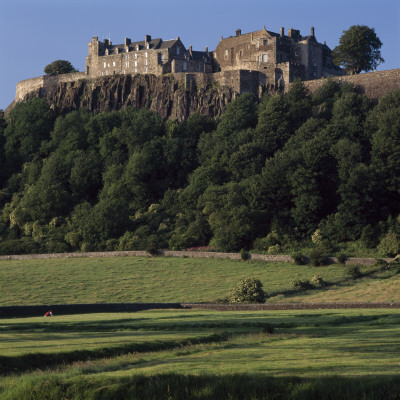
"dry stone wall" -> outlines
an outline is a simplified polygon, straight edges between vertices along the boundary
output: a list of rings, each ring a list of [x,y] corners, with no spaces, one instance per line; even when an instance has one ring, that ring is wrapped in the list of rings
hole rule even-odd
[[[86,252],[64,253],[42,254],[5,255],[0,257],[0,261],[5,260],[18,260],[41,259],[80,258],[107,257],[152,257],[152,255],[145,251],[112,251],[110,252]],[[223,259],[240,260],[241,258],[240,253],[211,252],[193,251],[178,251],[162,250],[158,252],[160,256],[170,257],[191,258],[204,258]],[[291,256],[285,255],[249,254],[249,260],[253,260],[269,262],[283,262],[294,263],[294,260]],[[351,257],[346,260],[346,264],[371,265],[375,264],[376,260],[375,258],[351,258]],[[338,263],[337,258],[329,258],[330,263]],[[388,262],[394,261],[394,258],[385,258],[384,260]]]

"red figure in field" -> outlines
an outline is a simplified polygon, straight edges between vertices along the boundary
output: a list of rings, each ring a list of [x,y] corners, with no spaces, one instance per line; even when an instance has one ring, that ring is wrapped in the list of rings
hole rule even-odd
[[[51,310],[49,311],[47,311],[44,316],[45,317],[53,316],[53,314]]]

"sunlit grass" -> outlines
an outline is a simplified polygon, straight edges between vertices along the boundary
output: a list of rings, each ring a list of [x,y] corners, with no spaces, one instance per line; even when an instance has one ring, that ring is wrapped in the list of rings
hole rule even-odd
[[[171,258],[116,257],[110,258],[55,259],[41,260],[4,260],[0,262],[0,305],[20,305],[86,303],[159,302],[208,302],[225,298],[238,281],[246,277],[260,279],[264,286],[264,290],[271,296],[268,302],[283,301],[311,301],[330,298],[328,294],[341,289],[343,294],[348,289],[345,301],[372,301],[376,296],[376,301],[400,301],[400,291],[395,291],[400,275],[385,280],[385,275],[380,279],[370,280],[366,279],[360,280],[360,291],[351,297],[353,282],[345,282],[344,277],[344,266],[335,264],[325,267],[298,266],[290,263],[243,262],[234,260]],[[333,290],[311,292],[293,299],[291,283],[295,279],[310,280],[316,273],[326,281],[339,286]],[[385,290],[380,290],[380,284],[384,285]],[[372,283],[366,288],[366,281]]]

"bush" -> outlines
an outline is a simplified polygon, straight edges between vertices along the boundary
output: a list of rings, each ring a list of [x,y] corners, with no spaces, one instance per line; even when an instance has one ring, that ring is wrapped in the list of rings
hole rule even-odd
[[[326,282],[318,275],[314,275],[310,282],[313,286],[318,287],[322,287],[326,286]]]
[[[385,256],[392,257],[399,253],[400,251],[400,239],[399,235],[394,232],[389,232],[382,239],[377,247],[378,252],[381,256]]]
[[[378,270],[385,271],[390,269],[389,263],[382,259],[377,259],[375,263],[375,267],[376,267],[380,269]]]
[[[323,266],[328,265],[328,261],[327,256],[325,252],[325,248],[319,246],[315,248],[310,252],[310,261],[311,265],[316,266]]]
[[[264,303],[267,296],[262,288],[262,284],[259,279],[247,278],[242,280],[238,283],[236,287],[228,297],[229,303]]]
[[[294,253],[292,256],[292,257],[294,261],[295,265],[306,265],[307,263],[307,259],[303,254],[299,253]]]
[[[246,260],[249,258],[249,254],[246,250],[242,248],[240,252],[240,254],[241,260],[245,261]]]
[[[280,251],[280,246],[279,244],[275,244],[277,245],[270,246],[268,249],[267,253],[271,255],[278,254]]]
[[[291,282],[291,286],[296,290],[301,290],[301,291],[305,290],[309,290],[314,288],[314,287],[310,282],[309,280],[295,280]]]
[[[360,278],[362,275],[359,266],[350,266],[346,268],[345,273],[346,278],[354,280]]]
[[[343,253],[341,253],[337,255],[337,259],[339,263],[343,265],[345,264],[348,257]]]

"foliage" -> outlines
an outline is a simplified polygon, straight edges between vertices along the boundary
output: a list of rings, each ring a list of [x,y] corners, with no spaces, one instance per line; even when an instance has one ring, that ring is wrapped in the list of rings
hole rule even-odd
[[[297,265],[306,265],[307,263],[307,259],[302,253],[298,252],[294,253],[292,256],[293,260],[294,258],[294,263]]]
[[[315,266],[316,267],[321,266],[328,265],[328,262],[326,250],[323,246],[318,246],[314,248],[310,252],[309,256],[311,265]]]
[[[362,274],[360,270],[359,266],[347,266],[345,270],[345,276],[347,279],[351,279],[354,280],[359,278],[362,277]]]
[[[267,296],[262,287],[263,287],[262,283],[257,279],[249,278],[245,278],[238,283],[236,287],[228,297],[229,302],[234,303],[264,303]]]
[[[243,94],[230,104],[218,121],[195,113],[184,122],[166,121],[148,110],[128,108],[114,112],[108,111],[93,115],[84,109],[56,117],[45,100],[36,98],[16,105],[5,121],[0,114],[0,237],[3,243],[30,237],[36,245],[26,247],[26,252],[45,251],[125,249],[144,250],[152,243],[158,248],[180,249],[211,246],[220,251],[253,250],[266,253],[288,252],[309,247],[311,237],[319,264],[340,246],[346,247],[351,241],[369,254],[381,240],[380,250],[396,254],[396,240],[388,240],[400,234],[400,183],[400,145],[398,132],[400,128],[400,90],[389,94],[375,105],[348,85],[340,86],[328,79],[324,86],[311,96],[301,82],[295,82],[287,93],[266,97],[260,103],[252,94]]]
[[[337,258],[338,262],[343,265],[345,264],[347,259],[348,259],[347,255],[343,253],[339,253],[336,258]]]
[[[302,291],[309,290],[314,288],[313,284],[308,280],[304,280],[296,279],[291,282],[291,285],[293,289]]]
[[[322,287],[326,286],[326,282],[323,279],[323,278],[318,275],[314,275],[310,281],[311,284],[316,287]]]
[[[384,62],[384,60],[381,56],[380,50],[382,43],[376,34],[374,29],[367,26],[354,25],[344,32],[340,39],[339,44],[332,52],[333,60],[337,65],[343,66],[348,73],[354,74],[358,74],[362,71],[368,72],[369,71],[375,70],[378,65]]]
[[[388,232],[382,239],[377,247],[378,253],[383,256],[387,256],[392,257],[400,253],[400,237],[397,233],[393,232]]]
[[[69,61],[63,60],[56,60],[49,64],[44,68],[44,72],[48,75],[55,75],[68,73],[77,72],[77,71],[72,65]]]
[[[374,265],[375,266],[381,270],[381,271],[385,271],[390,269],[390,264],[386,261],[382,259],[377,259]]]
[[[248,260],[249,256],[248,250],[247,252],[246,250],[242,248],[240,251],[240,256],[241,260],[246,261],[244,260]]]

